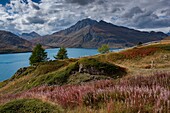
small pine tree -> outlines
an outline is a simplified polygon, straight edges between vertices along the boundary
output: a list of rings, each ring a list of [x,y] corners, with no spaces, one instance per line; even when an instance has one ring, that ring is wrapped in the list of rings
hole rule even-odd
[[[140,42],[136,45],[139,46],[140,46],[144,43]]]
[[[68,59],[67,52],[67,50],[63,47],[61,47],[58,52],[56,56],[53,57],[56,59]]]
[[[43,62],[47,60],[47,52],[45,52],[45,49],[43,49],[41,44],[37,44],[35,48],[33,50],[32,54],[29,59],[30,61],[30,65],[34,65],[36,63]]]
[[[103,44],[102,47],[98,48],[98,52],[102,54],[109,52],[109,46],[107,44]]]

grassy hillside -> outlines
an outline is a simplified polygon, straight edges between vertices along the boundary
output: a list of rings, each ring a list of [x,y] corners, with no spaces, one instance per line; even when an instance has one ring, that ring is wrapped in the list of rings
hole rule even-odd
[[[61,106],[60,110],[63,112],[74,113],[86,112],[103,113],[109,112],[116,113],[135,113],[139,112],[146,113],[144,112],[150,113],[154,112],[167,113],[170,111],[170,106],[169,102],[170,98],[170,70],[170,44],[161,42],[153,44],[144,46],[139,46],[132,48],[127,49],[120,52],[111,52],[107,54],[104,54],[76,59],[72,59],[52,61],[37,64],[36,66],[32,66],[18,70],[18,72],[10,79],[0,83],[0,109],[4,110],[4,106],[18,106],[15,103],[16,99],[38,99],[44,102],[48,102],[52,103],[56,106]],[[62,111],[63,108],[66,111]],[[54,111],[49,111],[52,113]],[[6,102],[10,102],[6,104]]]
[[[79,60],[77,59],[73,59],[58,61],[53,61],[37,64],[37,65],[33,67],[33,66],[23,69],[18,70],[18,72],[10,79],[1,83],[0,84],[0,94],[13,93],[17,93],[37,86],[44,85],[55,85],[74,84],[80,84],[80,83],[94,80],[107,79],[119,78],[123,76],[127,73],[125,68],[120,67],[110,63],[100,62],[101,61],[94,59],[96,58],[83,58]]]

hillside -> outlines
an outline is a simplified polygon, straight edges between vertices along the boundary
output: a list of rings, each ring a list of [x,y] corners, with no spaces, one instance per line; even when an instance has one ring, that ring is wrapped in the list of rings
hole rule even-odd
[[[122,112],[129,113],[147,112],[151,113],[155,111],[159,111],[161,113],[169,113],[169,104],[168,104],[170,96],[170,76],[169,72],[170,66],[170,43],[165,43],[160,42],[149,45],[143,46],[139,46],[132,48],[127,49],[119,52],[114,52],[76,59],[71,59],[50,61],[37,64],[36,66],[32,66],[19,69],[13,77],[3,82],[0,82],[0,111],[9,110],[5,108],[14,107],[14,112],[18,105],[20,109],[18,110],[23,113],[26,109],[31,111],[37,109],[44,110],[39,105],[48,106],[50,107],[46,109],[51,113],[55,110],[65,113],[78,113],[83,111],[107,113],[111,112],[116,113]],[[35,101],[38,105],[33,107]],[[27,100],[21,100],[26,98]],[[57,109],[53,109],[54,106]]]
[[[170,40],[170,36],[169,36],[165,38],[163,39],[165,40]]]
[[[108,23],[104,21],[100,21],[98,22],[94,20],[89,19],[86,19],[79,21],[74,25],[67,29],[54,33],[55,34],[45,36],[41,38],[31,40],[32,42],[39,43],[50,46],[55,47],[62,47],[60,46],[69,47],[73,47],[92,48],[97,48],[103,44],[109,44],[110,47],[127,47],[135,45],[139,43],[139,42],[143,42],[143,43],[157,40],[161,40],[165,37],[167,36],[167,35],[161,32],[143,32],[128,28],[114,25],[110,23]]]
[[[24,52],[31,51],[33,46],[31,42],[25,40],[10,32],[4,31],[1,30],[0,33],[0,43],[1,41],[0,46],[0,53],[9,53],[20,52]]]

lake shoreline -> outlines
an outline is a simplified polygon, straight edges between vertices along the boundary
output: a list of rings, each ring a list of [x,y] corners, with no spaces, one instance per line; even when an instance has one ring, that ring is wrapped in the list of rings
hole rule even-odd
[[[24,51],[22,52],[0,52],[0,55],[6,54],[10,54],[23,53],[29,53],[33,51]]]
[[[1,52],[0,50],[0,55],[7,54],[11,54],[24,53],[29,53],[33,51],[25,51],[21,52],[23,51],[19,52],[14,52],[16,51],[12,52]],[[78,48],[75,47],[71,48],[68,49],[97,49],[99,48]],[[54,49],[58,49],[59,47],[54,48],[56,47],[52,48],[48,48],[44,50]],[[115,49],[125,49],[123,48],[110,48],[110,50]],[[67,49],[69,48],[65,48]]]

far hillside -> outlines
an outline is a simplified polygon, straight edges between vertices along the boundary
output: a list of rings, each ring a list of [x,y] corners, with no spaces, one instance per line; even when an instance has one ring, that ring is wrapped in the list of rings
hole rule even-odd
[[[30,42],[21,38],[18,36],[10,32],[4,31],[1,30],[0,33],[0,53],[10,53],[21,52],[25,52],[32,51],[33,44]]]

